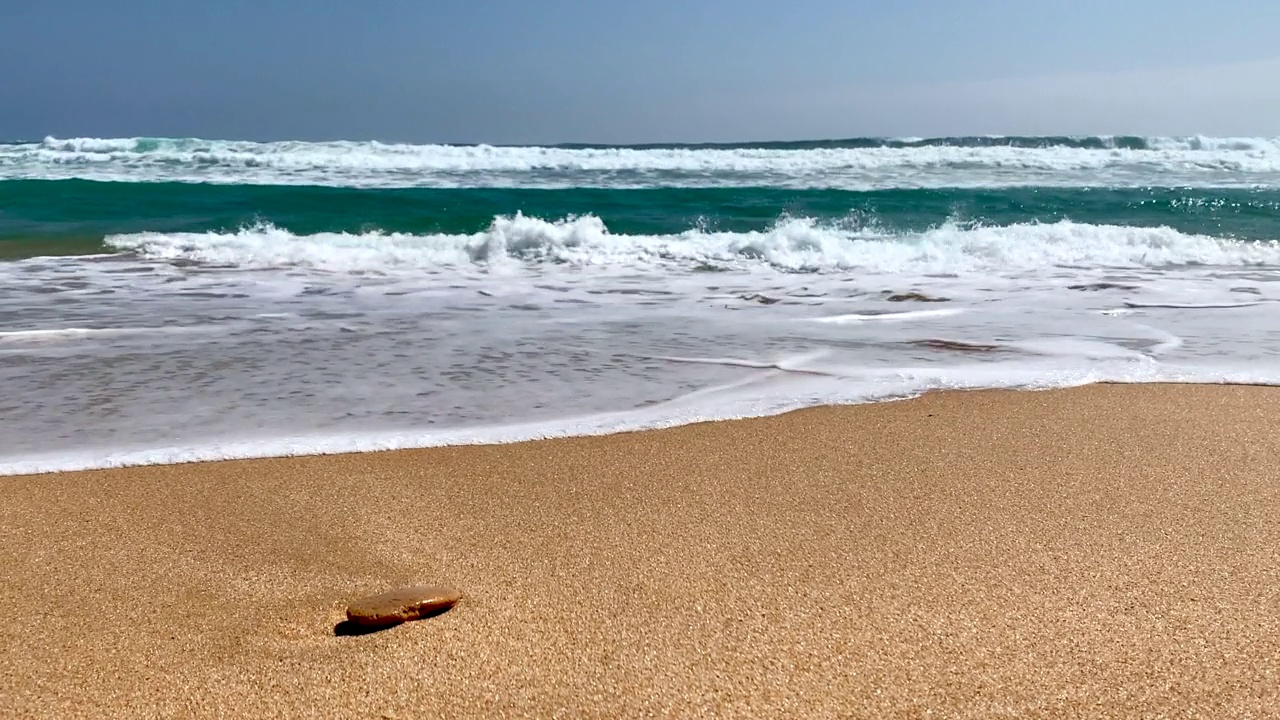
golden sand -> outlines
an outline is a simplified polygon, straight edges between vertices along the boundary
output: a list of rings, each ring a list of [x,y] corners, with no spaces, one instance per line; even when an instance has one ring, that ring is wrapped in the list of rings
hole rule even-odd
[[[1280,714],[1280,389],[1208,386],[1098,386],[1064,391],[951,393],[880,405],[810,410],[773,418],[611,436],[518,444],[0,478],[0,717],[926,717],[1268,717]],[[335,636],[347,600],[414,583],[456,586],[466,599],[446,614],[371,634]]]

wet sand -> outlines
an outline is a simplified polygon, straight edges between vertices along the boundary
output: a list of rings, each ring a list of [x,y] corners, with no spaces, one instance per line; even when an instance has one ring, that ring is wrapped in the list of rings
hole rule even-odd
[[[233,462],[0,478],[0,646],[0,717],[926,717],[1270,717],[1280,708],[1280,388],[1107,385],[1060,391],[947,393],[882,405],[807,410],[777,417],[603,437],[371,454]],[[334,635],[347,600],[399,584],[448,584],[466,594],[459,606],[440,616],[361,636]]]

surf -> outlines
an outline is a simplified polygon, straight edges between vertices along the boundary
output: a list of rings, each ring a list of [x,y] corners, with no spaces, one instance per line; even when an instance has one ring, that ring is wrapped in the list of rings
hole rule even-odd
[[[766,231],[710,232],[694,228],[666,235],[613,234],[601,219],[592,215],[548,220],[518,214],[494,218],[486,230],[470,234],[330,233],[298,235],[269,224],[223,233],[139,233],[112,235],[104,239],[107,247],[151,260],[246,268],[307,268],[332,272],[418,272],[436,269],[500,268],[536,265],[590,269],[682,269],[686,271],[763,267],[792,272],[841,272],[931,274],[991,273],[998,275],[1018,271],[1047,271],[1064,267],[1105,268],[1160,268],[1190,265],[1237,266],[1280,265],[1280,242],[1251,242],[1178,232],[1169,228],[1082,224],[1064,220],[1050,224],[1026,223],[1003,226],[967,226],[953,222],[922,232],[893,233],[871,228],[849,230],[806,218],[782,219]]]
[[[1260,184],[1280,174],[1280,140],[1273,138],[941,138],[926,140],[872,138],[792,143],[746,143],[722,145],[564,146],[420,145],[373,142],[269,142],[157,138],[49,138],[37,142],[0,145],[0,179],[83,179],[119,182],[169,182],[356,187],[647,187],[655,184],[672,187],[759,186],[861,189],[892,187],[1009,187],[1039,185],[1134,187],[1168,183],[1243,186]]]

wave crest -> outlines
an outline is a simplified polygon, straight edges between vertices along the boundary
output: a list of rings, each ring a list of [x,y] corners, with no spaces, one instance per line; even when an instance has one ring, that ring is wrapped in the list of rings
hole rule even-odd
[[[42,142],[0,145],[0,179],[78,179],[136,182],[191,182],[358,187],[728,187],[763,186],[856,189],[927,187],[1095,186],[1134,187],[1175,184],[1245,186],[1274,181],[1280,173],[1280,138],[1211,138],[1198,136],[1169,138],[1105,137],[878,139],[725,145],[575,146],[534,147],[388,144],[377,142],[256,142],[153,138],[46,138]]]
[[[662,267],[689,270],[771,268],[791,272],[838,272],[954,274],[969,272],[1005,273],[1067,266],[1132,268],[1189,265],[1280,265],[1280,243],[1248,242],[1181,233],[1173,229],[1081,224],[1070,222],[983,227],[951,223],[923,233],[891,234],[872,229],[846,230],[802,218],[781,220],[768,231],[732,233],[691,229],[675,235],[615,235],[594,215],[550,221],[519,215],[495,218],[486,230],[472,234],[324,233],[300,236],[267,224],[228,233],[143,233],[108,236],[107,245],[153,259],[252,268],[304,267],[336,272],[390,272],[495,267],[514,264],[547,264],[639,270]]]

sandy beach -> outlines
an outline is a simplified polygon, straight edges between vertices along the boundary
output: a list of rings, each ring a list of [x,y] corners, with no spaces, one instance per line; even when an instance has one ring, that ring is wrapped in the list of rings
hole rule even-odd
[[[602,437],[355,455],[232,462],[0,478],[0,600],[8,617],[0,627],[0,717],[975,717],[1273,717],[1280,709],[1280,387],[1106,385],[1059,391],[946,393],[896,403],[808,410],[777,417]],[[410,582],[458,587],[465,599],[447,614],[364,636],[334,636],[348,599]]]

